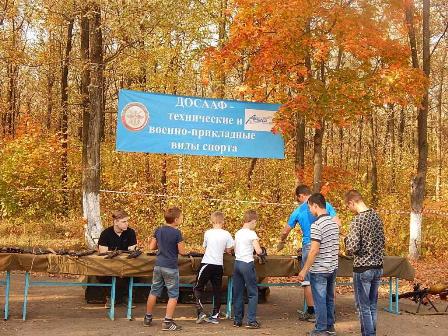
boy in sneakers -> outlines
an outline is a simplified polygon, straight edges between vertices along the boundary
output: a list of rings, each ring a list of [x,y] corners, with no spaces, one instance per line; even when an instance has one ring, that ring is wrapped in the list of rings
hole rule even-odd
[[[299,281],[303,281],[309,270],[310,274],[310,281],[315,310],[316,318],[315,328],[308,334],[312,336],[323,335],[335,335],[334,293],[336,276],[338,265],[339,237],[339,227],[337,223],[328,213],[326,209],[326,202],[324,196],[319,193],[314,193],[308,199],[308,203],[310,211],[317,219],[311,224],[311,246],[308,257],[303,267],[298,276]]]
[[[256,313],[258,301],[258,295],[257,280],[254,262],[253,250],[259,255],[264,254],[259,242],[258,237],[254,230],[256,226],[257,214],[255,210],[249,210],[245,212],[243,221],[244,221],[243,227],[235,235],[235,257],[233,277],[234,321],[234,327],[241,327],[244,313],[244,289],[247,288],[248,304],[248,322],[245,328],[256,329],[260,328],[260,324],[256,321]]]
[[[300,204],[289,217],[288,221],[281,234],[279,242],[277,246],[277,251],[283,250],[287,238],[292,229],[299,225],[302,232],[301,267],[303,268],[308,256],[311,246],[311,225],[317,219],[311,212],[307,201],[312,193],[310,188],[306,185],[298,185],[295,191],[296,199],[299,204]],[[300,319],[315,323],[315,316],[314,305],[310,283],[309,272],[305,277],[301,284],[304,289],[304,295],[308,310],[301,315]],[[337,215],[335,210],[330,203],[326,202],[326,211],[336,222],[340,227],[340,220]]]
[[[218,319],[221,303],[221,296],[223,269],[223,255],[225,252],[230,254],[234,244],[232,237],[228,231],[222,229],[224,222],[224,213],[217,211],[211,214],[210,220],[213,227],[205,232],[203,245],[205,252],[201,262],[201,266],[199,270],[194,288],[194,294],[196,299],[197,317],[196,323],[200,323],[204,321],[215,324],[219,323]],[[204,288],[208,281],[212,283],[214,304],[212,313],[209,317],[204,313],[203,306],[201,301],[203,296]]]
[[[166,224],[157,228],[152,239],[151,239],[149,248],[152,250],[158,249],[153,275],[151,290],[148,297],[146,314],[144,318],[144,326],[150,326],[152,321],[152,313],[157,299],[162,293],[163,286],[166,286],[169,299],[167,305],[165,317],[162,326],[162,331],[174,331],[183,329],[174,322],[173,317],[179,294],[178,254],[185,255],[186,253],[182,235],[178,227],[182,222],[183,218],[181,210],[177,206],[167,210],[164,215]]]

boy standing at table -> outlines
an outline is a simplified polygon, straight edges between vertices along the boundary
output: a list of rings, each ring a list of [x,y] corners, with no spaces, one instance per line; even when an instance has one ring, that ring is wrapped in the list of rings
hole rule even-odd
[[[175,331],[183,329],[173,321],[173,317],[179,294],[178,254],[185,255],[185,247],[182,234],[178,227],[182,223],[183,217],[181,210],[178,207],[168,208],[164,215],[166,224],[157,228],[150,242],[149,248],[152,250],[158,249],[153,275],[151,290],[147,302],[147,310],[144,319],[144,326],[150,326],[152,322],[152,314],[157,298],[161,296],[163,287],[167,288],[169,299],[167,305],[165,317],[162,326],[162,331]]]
[[[310,336],[327,335],[336,335],[334,324],[335,323],[334,304],[335,283],[338,264],[339,238],[339,227],[337,223],[327,212],[325,199],[323,195],[319,193],[314,193],[308,199],[308,203],[310,211],[317,219],[311,226],[311,246],[308,257],[303,267],[298,276],[299,281],[304,281],[309,270],[310,276],[310,281],[316,316],[315,328],[309,334]]]
[[[248,304],[248,312],[247,316],[248,320],[246,328],[252,329],[256,329],[260,328],[260,324],[256,319],[256,315],[258,300],[258,295],[257,280],[255,268],[253,250],[259,255],[263,254],[263,250],[260,246],[258,237],[254,230],[256,226],[256,222],[258,217],[255,210],[249,210],[245,212],[243,220],[244,222],[243,226],[235,235],[235,257],[233,277],[234,289],[233,287],[234,310],[234,327],[241,327],[244,314],[244,289],[247,288]]]
[[[234,243],[232,237],[228,231],[222,229],[224,222],[224,213],[217,211],[211,214],[210,220],[213,227],[205,232],[203,246],[206,250],[201,262],[201,266],[199,270],[194,288],[194,294],[196,299],[197,317],[196,323],[200,323],[204,321],[215,324],[219,323],[218,319],[221,305],[221,296],[223,269],[223,253],[231,253]],[[214,303],[212,313],[208,318],[203,309],[202,299],[204,288],[208,281],[211,282],[213,290],[213,301]]]

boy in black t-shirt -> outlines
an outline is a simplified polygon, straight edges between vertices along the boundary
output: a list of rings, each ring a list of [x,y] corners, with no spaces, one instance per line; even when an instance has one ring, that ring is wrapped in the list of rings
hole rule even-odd
[[[186,255],[182,234],[177,228],[182,222],[183,217],[180,208],[174,207],[167,210],[164,215],[166,224],[156,229],[153,237],[151,240],[149,248],[152,250],[158,249],[154,270],[150,295],[148,297],[146,314],[144,318],[144,326],[150,326],[152,321],[152,312],[158,298],[161,295],[164,285],[167,289],[169,299],[167,305],[165,318],[162,324],[162,330],[169,331],[181,330],[182,328],[174,322],[173,317],[179,294],[178,254]]]
[[[99,253],[116,250],[134,250],[137,245],[137,241],[135,231],[128,226],[129,215],[124,210],[117,210],[112,212],[113,225],[102,231],[98,243],[98,247]],[[128,294],[128,289],[129,277],[121,278],[117,277],[116,290],[117,303],[121,302]],[[110,308],[110,287],[104,287],[104,290],[106,298],[106,308]],[[106,276],[102,277],[98,276],[97,278],[100,283],[110,283],[112,278]],[[87,287],[86,291],[90,288],[94,289],[94,287]]]
[[[99,239],[98,244],[99,253],[115,250],[134,250],[137,245],[137,241],[135,231],[131,228],[128,227],[129,216],[124,210],[113,211],[112,217],[113,219],[113,225],[103,230],[101,234]]]

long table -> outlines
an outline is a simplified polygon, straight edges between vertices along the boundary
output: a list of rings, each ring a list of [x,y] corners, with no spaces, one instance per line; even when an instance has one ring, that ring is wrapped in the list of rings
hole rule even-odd
[[[63,256],[50,254],[44,255],[0,253],[0,271],[25,271],[25,280],[24,301],[22,315],[25,320],[27,306],[28,290],[30,286],[111,286],[111,308],[109,312],[109,317],[114,320],[115,283],[116,277],[151,277],[155,262],[155,257],[143,254],[135,259],[127,259],[125,254],[112,259],[106,259],[102,256],[95,255],[80,257]],[[389,277],[389,311],[398,313],[398,279],[414,280],[415,271],[406,258],[393,256],[386,256],[384,260],[384,277]],[[268,256],[266,265],[256,264],[257,277],[261,278],[272,277],[287,277],[297,275],[300,270],[300,262],[297,257],[285,256]],[[95,284],[61,281],[53,282],[31,281],[30,272],[37,272],[55,274],[111,276],[113,282],[106,284]],[[185,257],[178,257],[179,272],[181,276],[195,276],[200,264],[201,258]],[[232,294],[232,279],[234,256],[224,255],[224,276],[229,276],[228,287],[228,298],[227,313],[230,314]],[[337,277],[352,277],[352,258],[340,256]],[[132,294],[128,301],[127,317],[131,318]],[[262,286],[297,285],[297,283],[285,283],[275,284],[263,283]],[[5,318],[7,318],[8,298],[5,294]],[[394,290],[396,295],[395,310],[392,306],[392,299]],[[7,272],[6,286],[9,291],[10,279]],[[129,293],[135,285],[132,278]],[[395,286],[392,285],[395,279]],[[188,286],[192,284],[182,284]]]

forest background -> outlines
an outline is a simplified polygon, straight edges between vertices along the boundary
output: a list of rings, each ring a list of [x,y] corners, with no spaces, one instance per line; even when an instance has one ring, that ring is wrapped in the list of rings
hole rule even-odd
[[[82,196],[89,190],[100,195],[100,215],[103,228],[111,224],[111,211],[121,207],[131,214],[130,222],[142,244],[163,221],[163,209],[173,205],[181,207],[185,217],[182,229],[186,242],[193,248],[200,245],[212,211],[221,209],[226,215],[226,226],[233,234],[241,224],[241,213],[250,207],[261,213],[257,233],[272,253],[281,230],[294,207],[294,189],[297,184],[305,183],[324,193],[340,214],[345,232],[352,216],[344,206],[344,192],[357,187],[384,220],[388,255],[407,255],[410,251],[410,216],[422,214],[421,239],[417,236],[415,256],[441,260],[448,255],[446,149],[448,144],[447,101],[448,4],[441,0],[416,2],[409,0],[269,0],[64,1],[56,0],[1,0],[0,16],[0,245],[40,246],[78,248],[85,246],[86,211]],[[119,88],[180,95],[282,103],[274,129],[285,137],[285,160],[185,156],[115,152],[115,135]],[[301,241],[297,232],[289,236],[288,253],[293,253]]]

